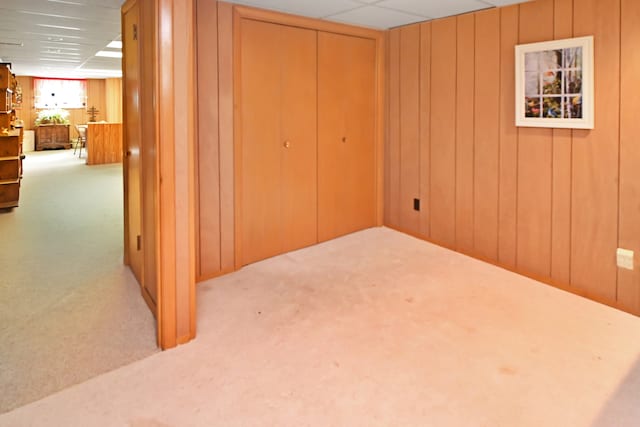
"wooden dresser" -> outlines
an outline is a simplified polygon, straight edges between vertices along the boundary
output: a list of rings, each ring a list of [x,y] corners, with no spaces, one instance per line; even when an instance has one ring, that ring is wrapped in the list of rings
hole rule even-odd
[[[45,149],[53,149],[62,148],[67,149],[71,146],[70,141],[69,128],[68,124],[52,124],[48,125],[40,125],[35,128],[35,148],[37,152]]]

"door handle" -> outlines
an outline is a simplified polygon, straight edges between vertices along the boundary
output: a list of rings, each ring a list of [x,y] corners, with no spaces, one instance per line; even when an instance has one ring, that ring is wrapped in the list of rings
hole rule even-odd
[[[286,149],[290,148],[291,144],[290,145],[290,141],[286,140],[288,141],[285,141],[283,145]]]

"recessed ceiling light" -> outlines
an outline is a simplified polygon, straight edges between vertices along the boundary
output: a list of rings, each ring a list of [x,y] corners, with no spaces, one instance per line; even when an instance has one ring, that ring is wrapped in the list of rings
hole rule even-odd
[[[82,3],[65,0],[47,0],[50,2],[66,4],[71,5],[81,6],[85,6],[86,5]]]
[[[47,24],[36,24],[36,25],[41,27],[52,28],[68,30],[79,31],[85,31],[85,29],[74,27],[62,26]]]
[[[80,51],[80,49],[79,48],[65,47],[56,46],[42,45],[42,48],[48,49],[52,49],[66,51]],[[73,45],[78,45],[76,44],[75,44]]]
[[[121,58],[122,58],[122,52],[108,51],[98,51],[95,55],[95,56],[100,57]]]
[[[64,55],[75,56],[80,56],[80,53],[74,52],[65,52],[58,49],[49,49],[45,51],[41,51],[41,53],[46,54]]]
[[[107,48],[122,49],[122,41],[121,41],[116,40],[112,41],[106,46]]]
[[[78,63],[82,62],[80,60],[68,59],[51,58],[47,57],[42,57],[38,60],[45,61],[65,62],[72,63]]]

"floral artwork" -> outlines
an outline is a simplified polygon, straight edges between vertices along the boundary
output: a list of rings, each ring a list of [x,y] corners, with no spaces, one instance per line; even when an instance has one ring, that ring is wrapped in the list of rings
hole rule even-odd
[[[592,75],[592,37],[585,38],[521,45],[516,47],[516,61],[518,68],[516,76],[517,90],[516,106],[517,116],[516,125],[521,126],[593,128]]]

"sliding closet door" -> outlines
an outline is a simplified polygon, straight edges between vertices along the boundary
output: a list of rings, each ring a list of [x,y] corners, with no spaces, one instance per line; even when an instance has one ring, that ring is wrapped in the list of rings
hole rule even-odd
[[[375,125],[376,78],[376,42],[372,39],[321,32],[318,35],[318,240],[323,241],[355,231],[374,226],[376,222]]]
[[[241,85],[240,102],[241,108],[242,192],[242,265],[312,244],[317,241],[316,232],[316,163],[316,32],[243,18],[241,22],[240,71]]]

